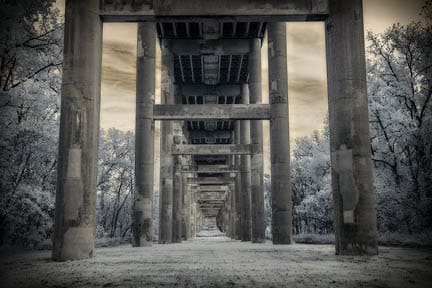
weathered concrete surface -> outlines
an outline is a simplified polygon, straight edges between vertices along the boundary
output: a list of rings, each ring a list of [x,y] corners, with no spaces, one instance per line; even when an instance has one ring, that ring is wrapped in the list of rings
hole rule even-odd
[[[274,244],[289,244],[292,240],[292,209],[291,194],[290,161],[288,95],[287,54],[286,23],[282,22],[268,23],[268,37],[269,83],[271,110],[272,118],[270,124],[271,162],[272,219],[272,232]]]
[[[242,203],[241,196],[242,187],[241,186],[242,182],[241,177],[241,172],[236,177],[234,182],[235,188],[235,214],[234,218],[235,232],[234,239],[240,240],[241,228],[240,218],[241,216],[241,207]],[[241,144],[241,132],[240,130],[241,126],[240,121],[235,122],[234,138],[236,144]],[[241,168],[241,155],[236,155],[234,159],[235,169],[240,170]]]
[[[415,287],[428,288],[432,282],[432,250],[422,250],[398,248],[380,247],[380,255],[369,257],[339,256],[334,255],[334,247],[330,245],[273,245],[269,242],[259,245],[220,238],[211,237],[169,245],[155,245],[150,249],[137,249],[126,245],[113,248],[96,248],[97,257],[90,260],[56,263],[49,260],[49,252],[45,251],[30,252],[12,255],[0,255],[0,282],[3,287],[297,287],[310,287],[354,288],[361,287]]]
[[[199,192],[212,191],[219,191],[223,192],[227,190],[227,185],[203,185],[199,186]]]
[[[53,259],[59,261],[89,258],[93,256],[96,225],[95,221],[96,207],[96,184],[98,152],[97,154],[99,125],[101,66],[102,32],[102,24],[98,15],[99,5],[99,0],[81,1],[68,0],[66,4],[65,35],[62,88],[58,166],[54,234],[53,239],[54,245],[52,255]]]
[[[188,180],[188,176],[190,175],[182,173],[181,175],[182,179],[183,202],[183,208],[182,235],[184,236],[184,240],[187,240],[192,238],[191,229],[192,224],[191,221],[191,201],[192,203],[190,184],[189,186]]]
[[[202,144],[182,144],[178,145],[175,145],[172,150],[173,155],[235,155],[252,154],[253,149],[256,148],[250,145],[246,145],[240,144],[239,145],[233,144],[218,144],[214,145]]]
[[[161,134],[160,165],[160,210],[159,243],[172,243],[172,227],[173,217],[172,213],[173,207],[173,158],[171,154],[171,151],[173,143],[173,123],[167,121],[161,122]],[[174,92],[175,88],[173,82],[174,78],[173,55],[166,46],[162,42],[162,56],[161,79],[161,102],[164,104],[174,104]]]
[[[234,173],[237,172],[227,165],[198,165],[196,166],[190,170],[191,172],[200,173],[230,173],[230,172]],[[187,173],[188,169],[186,169],[182,171],[185,173]]]
[[[182,238],[182,214],[183,207],[183,190],[182,179],[180,171],[181,165],[181,157],[177,155],[174,159],[174,167],[175,167],[173,191],[173,222],[172,242],[177,243],[181,242]]]
[[[136,87],[136,120],[135,161],[136,191],[134,195],[133,212],[133,246],[151,246],[153,239],[152,216],[153,191],[154,173],[154,123],[152,119],[155,89],[156,49],[156,28],[155,23],[148,22],[138,24],[137,76]]]
[[[255,1],[245,0],[228,0],[210,1],[194,0],[172,1],[147,0],[141,1],[131,0],[123,1],[103,0],[102,5],[101,14],[105,21],[122,21],[145,20],[153,19],[157,16],[229,16],[231,21],[234,16],[244,16],[239,19],[245,19],[259,21],[265,21],[271,19],[275,20],[274,17],[279,16],[286,20],[310,20],[323,19],[327,15],[328,5],[328,0],[288,0],[284,1],[276,0]]]
[[[254,152],[251,156],[251,205],[252,231],[251,238],[253,243],[260,243],[264,241],[265,237],[264,212],[263,166],[263,124],[261,120],[251,120],[250,125],[250,139],[251,143],[254,147]],[[250,104],[261,104],[262,98],[262,79],[261,72],[262,68],[261,63],[261,40],[256,38],[250,40],[249,67],[249,82]]]
[[[240,237],[241,241],[251,241],[251,159],[250,155],[241,155],[241,199],[240,226],[241,226]],[[240,122],[240,143],[245,145],[250,144],[250,120],[244,120]],[[247,84],[243,84],[241,92],[241,98],[242,104],[249,104],[250,98],[249,91],[249,87]]]
[[[368,115],[368,102],[367,95],[362,0],[345,1],[341,0],[330,0],[331,15],[326,24],[326,29],[329,111],[333,195],[335,212],[336,252],[340,254],[377,254],[377,229],[376,225],[375,196],[373,184]]]
[[[202,120],[206,119],[217,120],[230,120],[255,119],[266,120],[270,119],[270,106],[266,104],[245,105],[239,104],[226,105],[210,104],[204,104],[200,105],[154,105],[154,120]]]
[[[195,178],[190,178],[188,179],[188,183],[193,184],[214,184],[219,185],[232,183],[234,180],[233,178],[227,177],[197,177]]]

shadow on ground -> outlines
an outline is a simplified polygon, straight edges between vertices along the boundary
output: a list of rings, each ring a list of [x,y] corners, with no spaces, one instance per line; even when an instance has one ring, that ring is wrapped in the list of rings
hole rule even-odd
[[[219,237],[203,237],[177,244],[163,245],[154,244],[153,247],[135,248],[125,245],[112,248],[96,248],[96,257],[88,260],[61,262],[50,261],[50,251],[39,251],[14,253],[2,256],[0,262],[0,287],[428,287],[432,281],[432,250],[423,249],[380,247],[380,256],[368,257],[334,256],[334,247],[330,245],[311,245],[299,244],[289,245],[255,244],[232,240],[222,236]]]

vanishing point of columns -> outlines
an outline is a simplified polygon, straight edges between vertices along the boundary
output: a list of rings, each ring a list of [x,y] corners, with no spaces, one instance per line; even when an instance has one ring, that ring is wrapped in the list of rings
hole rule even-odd
[[[286,33],[285,22],[302,19],[325,21],[333,194],[335,209],[336,254],[377,254],[377,240],[375,203],[370,152],[362,5],[362,0],[345,1],[341,0],[313,1],[269,1],[265,5],[244,0],[222,0],[209,3],[208,11],[201,11],[189,0],[179,4],[154,1],[153,5],[132,1],[124,1],[120,4],[107,0],[67,0],[66,5],[61,117],[54,235],[53,259],[58,261],[90,258],[94,255],[95,235],[97,156],[100,104],[101,59],[103,22],[138,21],[136,124],[136,190],[133,200],[132,245],[136,247],[150,246],[153,241],[152,215],[154,180],[154,123],[161,120],[160,214],[159,243],[172,243],[193,238],[201,227],[215,223],[231,238],[258,243],[265,242],[263,175],[263,120],[270,120],[272,211],[273,244],[292,244],[292,209],[291,196]],[[268,38],[269,80],[269,105],[262,103],[261,55],[262,37],[261,29],[266,31]],[[160,43],[162,54],[161,104],[155,104],[156,47]],[[155,23],[155,15],[167,17],[169,24],[181,19],[169,29],[161,23]],[[202,21],[197,24],[184,21],[185,15],[194,16],[190,21]],[[223,19],[222,15],[234,15],[231,20]]]

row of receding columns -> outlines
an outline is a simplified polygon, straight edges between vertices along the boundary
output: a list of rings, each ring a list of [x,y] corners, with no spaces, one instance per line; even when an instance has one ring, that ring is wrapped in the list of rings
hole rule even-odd
[[[85,259],[94,255],[95,234],[97,158],[100,104],[102,25],[98,0],[80,1],[67,0],[66,4],[65,31],[57,190],[53,242],[53,260]],[[377,254],[376,219],[369,137],[362,1],[329,0],[329,16],[326,22],[326,40],[333,197],[335,210],[336,253],[341,254]],[[291,209],[289,185],[289,156],[287,122],[286,44],[284,25],[279,23],[268,23],[269,51],[269,79],[272,116],[271,120],[273,237],[275,243],[288,243],[291,239]],[[152,144],[153,136],[152,106],[154,99],[154,76],[155,72],[154,49],[156,33],[154,24],[144,23],[139,25],[137,93],[136,189],[133,208],[133,245],[146,246],[152,242],[151,211],[153,172]],[[264,240],[264,233],[262,177],[262,128],[260,120],[240,122],[240,143],[253,143],[256,150],[251,156],[241,155],[240,228],[240,238],[260,242]],[[173,158],[161,152],[161,216],[160,243],[170,243],[173,238]],[[245,84],[242,88],[242,100],[244,104],[248,94],[250,103],[261,103],[261,86],[260,41],[252,38],[250,47],[249,70],[249,90]],[[162,87],[162,103],[172,103],[174,94],[172,56],[164,54],[165,76]],[[172,134],[172,122],[162,122],[161,150],[168,152],[174,138],[163,136]],[[204,217],[197,210],[195,219]],[[195,220],[196,227],[204,222]]]
[[[160,204],[159,243],[163,244],[176,243],[192,238],[191,224],[193,211],[197,207],[192,205],[192,199],[191,190],[189,186],[186,173],[182,173],[185,157],[180,155],[176,156],[172,156],[172,149],[173,145],[181,144],[183,138],[182,127],[183,123],[178,121],[163,121],[161,126],[160,173]],[[171,49],[166,41],[161,41],[162,58],[161,73],[161,100],[162,104],[181,104],[181,98],[178,94],[179,90],[179,86],[174,84],[174,56]],[[139,24],[139,26],[150,26],[155,30],[155,23]]]
[[[290,244],[292,239],[291,207],[290,162],[288,104],[288,80],[287,73],[286,28],[285,23],[281,22],[268,23],[269,84],[271,111],[272,118],[271,123],[271,156],[272,178],[272,224],[273,244]],[[229,228],[229,236],[254,243],[265,242],[264,202],[263,171],[263,128],[261,120],[243,120],[235,125],[235,137],[236,143],[245,144],[252,144],[254,148],[252,155],[244,155],[236,157],[241,173],[237,176],[235,196],[229,198],[228,205],[235,203],[226,210],[230,215]],[[242,85],[241,92],[242,104],[261,104],[262,100],[261,57],[261,42],[259,38],[250,40],[249,67],[249,84]],[[237,224],[235,216],[237,212],[239,216],[239,230],[234,230]]]

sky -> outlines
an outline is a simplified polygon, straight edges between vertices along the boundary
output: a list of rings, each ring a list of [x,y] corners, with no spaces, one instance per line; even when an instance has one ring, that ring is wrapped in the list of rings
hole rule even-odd
[[[311,135],[314,130],[321,130],[327,111],[327,97],[324,24],[320,22],[298,22],[287,24],[287,41],[290,127],[290,142],[293,147],[295,138]],[[135,122],[135,97],[136,43],[137,25],[133,23],[104,23],[103,48],[101,110],[100,126],[104,129],[113,127],[123,130],[134,130]],[[419,13],[424,2],[423,0],[363,0],[365,34],[368,30],[377,33],[382,33],[394,23],[406,24],[419,19]],[[262,49],[263,103],[268,103],[268,82],[267,47],[265,40]],[[156,103],[159,103],[160,88],[160,61],[158,61],[156,75]],[[264,145],[265,153],[269,151],[268,135],[269,131],[268,121],[264,121],[264,133],[266,133]],[[64,12],[64,0],[57,0],[57,6]],[[265,170],[268,171],[269,163],[265,160]],[[159,146],[156,142],[156,155],[159,155],[158,150]],[[158,126],[156,126],[156,134],[158,134]]]

